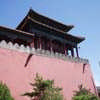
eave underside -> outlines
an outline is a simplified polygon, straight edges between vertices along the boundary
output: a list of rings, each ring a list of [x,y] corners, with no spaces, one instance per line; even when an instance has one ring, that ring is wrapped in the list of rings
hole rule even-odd
[[[67,33],[55,28],[53,28],[49,26],[39,22],[29,17],[28,17],[25,24],[24,24],[23,28],[27,27],[27,25],[31,26],[30,25],[33,27],[41,28],[42,29],[46,30],[46,31],[51,33],[52,34],[56,35],[56,36],[60,35],[59,36],[63,37],[64,40],[66,40],[74,42],[77,44],[83,41],[84,40],[86,39],[84,37],[80,37],[74,36],[70,34]]]
[[[32,42],[33,40],[33,38],[34,34],[31,34],[27,32],[19,31],[21,30],[16,30],[2,26],[0,26],[0,40],[4,40],[3,39],[9,42],[9,41],[13,41],[12,42],[16,40],[20,40],[17,42],[20,42],[21,45],[21,43],[26,45],[27,45],[27,44]]]

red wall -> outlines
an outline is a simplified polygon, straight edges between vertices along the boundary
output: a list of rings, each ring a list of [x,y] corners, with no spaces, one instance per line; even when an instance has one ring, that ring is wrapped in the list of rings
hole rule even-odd
[[[73,95],[73,91],[77,89],[78,85],[82,84],[81,83],[86,87],[91,89],[93,93],[94,91],[95,93],[95,89],[93,83],[91,79],[92,75],[91,76],[90,66],[88,63],[86,66],[84,74],[83,71],[83,64],[81,63],[75,63],[75,62],[60,60],[62,59],[52,58],[46,57],[33,55],[30,59],[26,67],[25,68],[25,64],[28,58],[29,54],[20,52],[12,51],[13,50],[1,49],[0,47],[0,80],[1,80],[7,84],[10,89],[15,100],[30,100],[26,97],[22,97],[21,94],[25,93],[27,91],[31,91],[32,87],[28,84],[33,81],[35,76],[37,72],[45,78],[52,79],[54,79],[57,86],[59,86],[63,88],[63,93],[66,99],[67,100],[71,100],[71,96]]]

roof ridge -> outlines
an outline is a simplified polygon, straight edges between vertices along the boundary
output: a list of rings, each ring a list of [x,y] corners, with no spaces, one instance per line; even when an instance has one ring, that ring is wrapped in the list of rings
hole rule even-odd
[[[51,20],[57,23],[61,24],[65,26],[72,27],[73,29],[74,25],[67,25],[62,22],[56,20],[52,18],[50,18],[46,16],[42,15],[31,8],[30,7],[29,13],[31,11],[41,16]]]

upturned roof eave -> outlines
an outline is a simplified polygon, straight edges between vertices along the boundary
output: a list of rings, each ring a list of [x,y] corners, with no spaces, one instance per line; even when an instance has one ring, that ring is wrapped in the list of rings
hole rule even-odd
[[[35,35],[28,32],[25,32],[20,30],[9,28],[4,26],[0,26],[0,30],[8,31],[13,32],[19,33],[25,35],[30,36],[28,37],[33,37]]]
[[[61,30],[66,32],[70,31],[73,27],[74,29],[74,25],[66,25],[61,22],[59,22],[55,20],[42,15],[38,13],[31,9],[30,9],[28,13],[18,26],[17,25],[16,29],[21,29],[22,25],[24,24],[26,19],[27,19],[27,16],[30,16],[31,17],[33,13],[37,15],[37,16],[41,16],[41,17],[51,21],[55,24],[57,24],[61,26],[62,27],[63,27],[65,28]]]
[[[31,12],[29,11],[27,15],[25,17],[17,27],[16,29],[19,30],[23,29],[24,25],[27,24],[28,20],[30,20],[36,23],[44,26],[50,29],[54,29],[53,30],[61,33],[67,36],[69,36],[75,38],[77,39],[75,40],[79,41],[76,43],[79,43],[85,40],[85,37],[80,37],[72,35],[64,31],[58,29],[54,27],[52,27],[48,25],[44,24],[33,19],[31,17],[29,13]],[[69,26],[73,28],[75,26]],[[32,11],[33,11],[33,10],[32,9]],[[42,16],[42,15],[41,14],[41,16]],[[47,18],[47,17],[46,16],[46,18]],[[51,20],[52,20],[52,19],[51,18]],[[61,22],[61,24],[62,24],[62,23]],[[64,25],[64,24],[63,23],[63,25]]]

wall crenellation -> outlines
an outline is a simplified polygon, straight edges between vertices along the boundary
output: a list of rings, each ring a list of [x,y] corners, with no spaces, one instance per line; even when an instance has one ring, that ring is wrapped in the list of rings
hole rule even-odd
[[[58,53],[56,51],[56,53],[48,51],[49,50],[45,50],[32,48],[28,46],[26,46],[22,45],[24,44],[20,45],[17,43],[13,44],[12,42],[8,42],[8,43],[4,40],[3,39],[0,43],[0,48],[3,48],[13,50],[27,53],[39,55],[44,56],[50,57],[54,57],[59,59],[72,61],[73,62],[84,63],[88,63],[90,62],[86,59],[76,57],[68,56],[69,55],[65,56],[64,54]]]

